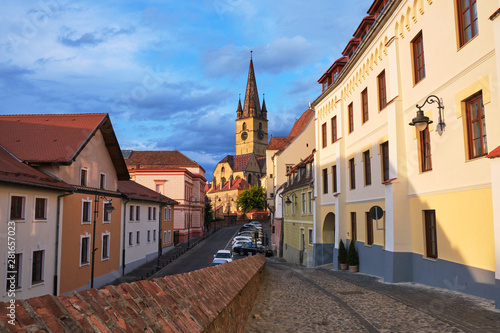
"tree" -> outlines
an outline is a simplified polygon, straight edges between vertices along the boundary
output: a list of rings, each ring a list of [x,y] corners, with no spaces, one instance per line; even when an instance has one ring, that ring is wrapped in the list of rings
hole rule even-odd
[[[349,266],[358,266],[359,262],[359,258],[354,244],[356,242],[352,240],[349,246],[348,253],[348,262]]]
[[[205,209],[204,224],[206,229],[209,229],[210,227],[210,223],[211,223],[213,219],[212,208],[210,203],[206,201],[205,204]]]
[[[263,188],[259,186],[254,186],[242,192],[239,196],[236,202],[237,206],[240,211],[247,212],[253,209],[264,209],[266,201],[265,200],[265,192]]]

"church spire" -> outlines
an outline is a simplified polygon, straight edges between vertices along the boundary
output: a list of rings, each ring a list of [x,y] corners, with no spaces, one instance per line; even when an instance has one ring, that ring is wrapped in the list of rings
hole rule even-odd
[[[239,94],[239,98],[237,112],[237,119],[240,119],[242,116],[242,111],[243,113],[241,102],[241,94]]]
[[[263,100],[261,113],[263,118],[266,119],[267,119],[267,110],[265,100],[265,94],[263,94]]]
[[[243,110],[243,117],[261,117],[261,111],[258,93],[253,64],[252,55],[252,50],[251,52],[251,56],[247,84],[244,103]]]

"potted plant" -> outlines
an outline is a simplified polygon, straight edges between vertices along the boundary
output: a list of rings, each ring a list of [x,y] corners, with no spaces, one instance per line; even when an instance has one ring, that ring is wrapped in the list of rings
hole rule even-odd
[[[359,259],[358,254],[356,251],[355,244],[354,246],[354,241],[351,241],[349,246],[348,255],[348,263],[350,267],[351,272],[356,272],[358,271]]]
[[[341,239],[339,243],[338,261],[340,264],[341,270],[347,270],[347,251],[342,239]]]

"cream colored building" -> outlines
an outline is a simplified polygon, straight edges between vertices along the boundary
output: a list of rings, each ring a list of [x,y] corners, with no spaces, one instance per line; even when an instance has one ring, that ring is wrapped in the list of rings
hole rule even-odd
[[[486,158],[488,152],[500,145],[499,62],[498,50],[500,37],[498,1],[477,1],[469,8],[462,8],[462,1],[398,0],[375,0],[344,50],[343,54],[320,79],[324,91],[313,103],[316,113],[316,173],[317,217],[315,221],[315,265],[331,262],[337,268],[337,253],[339,240],[355,240],[360,258],[359,271],[380,276],[389,282],[413,281],[495,299],[500,304],[499,260],[497,222],[494,229],[492,190],[493,161]],[[409,124],[417,115],[416,104],[432,122],[422,133]],[[369,212],[373,206],[382,207],[385,216],[377,222],[371,219]]]

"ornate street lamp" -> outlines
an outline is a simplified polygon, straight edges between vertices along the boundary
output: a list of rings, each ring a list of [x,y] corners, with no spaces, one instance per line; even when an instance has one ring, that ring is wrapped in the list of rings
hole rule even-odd
[[[424,115],[422,109],[426,103],[432,104],[437,102],[439,111],[439,121],[438,125],[442,131],[445,125],[442,116],[442,111],[444,107],[438,97],[434,95],[429,95],[423,104],[419,106],[417,103],[416,107],[418,108],[417,113],[415,118],[413,118],[409,125],[414,126],[420,131],[424,131],[430,123],[434,122]]]

